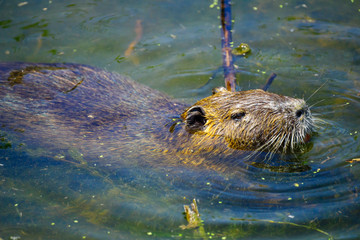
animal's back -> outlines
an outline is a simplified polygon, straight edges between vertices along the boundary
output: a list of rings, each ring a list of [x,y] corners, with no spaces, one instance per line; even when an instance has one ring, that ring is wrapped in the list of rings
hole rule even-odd
[[[0,63],[0,98],[10,104],[12,102],[17,107],[21,108],[22,103],[20,99],[29,100],[32,105],[32,110],[46,106],[46,109],[55,109],[60,112],[62,109],[66,111],[65,117],[77,118],[81,115],[92,115],[95,117],[96,112],[102,113],[113,114],[120,117],[129,116],[127,117],[137,116],[153,110],[153,108],[167,110],[172,109],[173,105],[167,96],[146,86],[137,83],[124,76],[88,66],[77,64],[39,64],[17,63]],[[82,112],[85,114],[78,114]]]
[[[129,145],[134,148],[146,146],[152,135],[161,133],[164,126],[164,120],[184,110],[185,106],[172,100],[165,95],[119,74],[110,72],[84,65],[76,64],[41,64],[19,63],[0,63],[0,110],[1,114],[0,123],[2,130],[11,131],[16,135],[19,131],[26,145],[36,145],[50,149],[65,150],[72,146],[82,152],[86,151],[97,156],[105,156],[116,150],[121,153]]]

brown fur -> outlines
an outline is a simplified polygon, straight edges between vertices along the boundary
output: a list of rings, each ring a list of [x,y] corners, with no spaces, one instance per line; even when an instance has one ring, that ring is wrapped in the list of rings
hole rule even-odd
[[[311,133],[313,124],[310,112],[304,101],[259,90],[254,90],[239,92],[230,92],[222,88],[216,89],[213,95],[199,101],[190,107],[176,101],[157,91],[133,81],[121,75],[78,64],[48,64],[0,63],[0,106],[1,116],[0,123],[9,135],[16,136],[28,148],[34,149],[38,147],[45,149],[48,156],[74,159],[74,152],[86,161],[90,160],[99,164],[111,164],[115,162],[120,165],[127,158],[130,162],[175,165],[181,162],[196,165],[206,165],[214,159],[218,160],[231,156],[237,156],[245,151],[266,151],[274,153],[291,151],[304,142],[307,135]]]

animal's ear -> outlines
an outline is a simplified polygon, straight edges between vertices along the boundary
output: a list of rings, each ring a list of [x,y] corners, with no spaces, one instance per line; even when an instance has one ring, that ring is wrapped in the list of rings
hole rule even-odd
[[[187,110],[187,112],[185,122],[186,130],[190,132],[195,132],[203,129],[204,126],[207,120],[206,119],[205,113],[204,109],[200,106],[193,106]]]
[[[224,87],[217,87],[213,89],[212,90],[212,94],[214,94],[222,92],[228,92],[228,90]]]

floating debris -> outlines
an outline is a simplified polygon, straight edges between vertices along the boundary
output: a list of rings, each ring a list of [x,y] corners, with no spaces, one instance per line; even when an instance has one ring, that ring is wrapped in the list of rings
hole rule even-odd
[[[20,7],[24,6],[28,4],[28,2],[20,2],[19,4],[18,2],[18,7]]]
[[[354,159],[346,160],[346,162],[353,163],[360,162],[360,158],[352,158]]]
[[[240,45],[232,50],[232,54],[237,56],[242,55],[244,56],[251,53],[251,49],[248,44],[244,43],[241,43]]]

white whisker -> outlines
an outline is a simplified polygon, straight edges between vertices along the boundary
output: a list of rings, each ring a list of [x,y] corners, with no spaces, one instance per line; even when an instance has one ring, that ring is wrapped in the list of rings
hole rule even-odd
[[[329,80],[328,78],[318,89],[314,91],[315,92],[311,94],[306,100],[307,103],[308,101],[308,100],[316,94]]]
[[[310,109],[314,106],[324,101],[325,101],[325,99],[321,99],[323,100],[320,100],[313,104],[309,106],[309,110]]]

